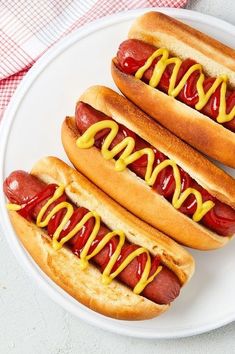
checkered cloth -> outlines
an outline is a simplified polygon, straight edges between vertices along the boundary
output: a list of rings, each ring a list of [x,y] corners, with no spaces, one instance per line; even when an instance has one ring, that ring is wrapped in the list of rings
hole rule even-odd
[[[17,86],[27,72],[39,57],[49,48],[69,33],[89,22],[107,15],[127,10],[145,7],[184,7],[188,0],[82,0],[7,0],[0,3],[0,120],[7,105]]]

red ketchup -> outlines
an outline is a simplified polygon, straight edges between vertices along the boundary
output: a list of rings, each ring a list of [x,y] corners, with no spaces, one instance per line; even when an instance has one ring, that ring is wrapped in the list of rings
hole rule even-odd
[[[10,202],[16,203],[22,205],[22,209],[20,209],[19,214],[30,221],[36,220],[38,214],[43,206],[53,195],[58,185],[53,184],[45,185],[40,182],[30,197],[21,195],[26,194],[23,189],[21,194],[17,190],[26,185],[26,189],[31,187],[26,184],[31,182],[35,184],[34,177],[22,171],[17,171],[15,175],[21,181],[21,185],[16,187],[17,191],[16,194],[14,190],[16,184],[14,179],[11,175],[4,181],[4,191]],[[143,291],[144,296],[157,303],[168,303],[172,301],[178,296],[180,289],[180,284],[177,276],[163,265],[158,277],[157,275],[152,282],[147,285]],[[147,256],[143,253],[134,259],[119,273],[118,278],[133,289],[140,279],[145,267]],[[90,218],[84,225],[81,230],[65,244],[73,253],[79,257],[88,239],[91,234],[95,224],[94,218]],[[100,267],[101,271],[103,271],[115,251],[119,241],[118,237],[114,236],[92,260]],[[79,222],[89,211],[83,207],[74,207],[74,211],[69,221],[62,231],[59,240],[66,236]],[[128,255],[140,247],[125,241],[118,258],[113,267],[112,272],[116,270],[122,263]],[[47,227],[48,236],[52,237],[62,220],[65,214],[65,209],[60,209],[50,220]],[[91,254],[96,247],[103,238],[111,230],[101,222],[99,231],[89,250],[88,254]],[[151,257],[151,265],[150,276],[154,274],[161,262],[160,256]],[[44,219],[53,208],[62,201],[67,201],[67,196],[64,194],[49,206],[43,218]],[[158,292],[158,286],[162,286],[162,290]]]
[[[229,206],[219,201],[209,193],[194,180],[184,170],[179,167],[181,178],[181,191],[183,191],[190,187],[194,188],[199,191],[202,195],[203,202],[211,199],[216,205],[199,221],[210,229],[222,236],[234,235],[235,231],[235,210]],[[76,122],[78,130],[82,134],[92,125],[96,122],[107,119],[111,120],[111,118],[100,112],[99,112],[89,105],[82,102],[79,102],[76,109]],[[133,152],[145,148],[150,148],[154,151],[155,157],[154,167],[169,158],[127,128],[120,124],[119,125],[119,130],[111,145],[111,149],[125,138],[125,137],[130,136],[135,139],[135,148]],[[175,189],[175,181],[172,168],[168,166],[159,173],[155,182],[152,188],[159,194],[161,195],[171,202]],[[136,173],[140,178],[145,179],[145,175],[147,166],[147,156],[145,155],[140,158],[128,166],[129,169]],[[193,195],[189,195],[180,208],[179,211],[188,216],[192,217],[196,210],[197,204],[196,199]],[[103,143],[109,131],[108,129],[104,129],[101,133],[100,131],[95,138],[95,146],[101,149]],[[83,117],[83,123],[82,125],[79,118]],[[120,153],[114,158],[117,159],[122,154]]]
[[[208,212],[201,220],[202,223],[210,229],[216,232],[222,236],[232,235],[235,231],[235,210],[225,204],[220,202],[210,194],[188,175],[183,169],[179,168],[181,177],[181,191],[183,191],[190,187],[194,188],[202,193],[203,203],[207,200],[212,200],[215,204],[214,208],[208,211]],[[169,165],[158,174],[156,181],[153,186],[153,189],[159,194],[163,196],[171,202],[175,189],[175,181],[172,168]],[[155,163],[154,167],[161,163],[168,158],[162,153],[135,134],[122,126],[120,128],[124,138],[126,136],[134,136],[136,143],[135,151],[144,148],[152,148],[155,153]],[[128,167],[140,177],[144,179],[147,166],[147,156],[143,156],[128,166]],[[196,199],[193,195],[190,195],[182,205],[179,210],[186,215],[192,217],[196,209],[197,204]],[[224,213],[220,212],[222,204]]]
[[[120,70],[127,74],[134,76],[138,69],[143,66],[148,58],[155,52],[157,48],[151,45],[136,39],[130,39],[122,42],[117,53],[117,65]],[[177,98],[184,103],[194,108],[198,101],[198,95],[196,85],[199,75],[199,71],[195,71],[190,75],[183,88],[178,95]],[[201,112],[215,121],[219,113],[220,97],[221,84],[212,95],[206,105],[202,108]],[[175,64],[169,64],[165,70],[157,87],[160,90],[167,94],[168,91],[170,78]],[[191,59],[187,59],[182,62],[177,78],[176,82],[176,86],[183,76],[193,64],[197,63]],[[235,91],[229,90],[227,87],[226,100],[226,112],[228,115],[235,105]],[[148,83],[152,75],[155,64],[162,58],[159,55],[153,62],[149,69],[146,70],[142,78],[144,82]],[[205,78],[203,86],[206,93],[213,84],[216,78],[206,77]],[[235,133],[235,117],[232,120],[222,124],[227,128]]]

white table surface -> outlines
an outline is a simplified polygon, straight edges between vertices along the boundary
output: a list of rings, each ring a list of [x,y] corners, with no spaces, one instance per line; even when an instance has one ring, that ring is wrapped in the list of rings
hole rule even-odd
[[[193,337],[171,340],[145,340],[125,337],[109,333],[90,326],[69,314],[45,296],[27,276],[17,262],[3,237],[0,234],[0,354],[66,354],[83,353],[98,354],[151,353],[189,354],[194,353],[235,354],[235,322],[214,331]],[[187,8],[218,17],[235,25],[235,0],[190,0]],[[234,275],[234,268],[230,271]]]

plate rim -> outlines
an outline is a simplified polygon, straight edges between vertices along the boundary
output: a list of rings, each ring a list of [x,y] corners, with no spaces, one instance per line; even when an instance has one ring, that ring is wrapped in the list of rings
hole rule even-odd
[[[21,103],[31,86],[43,70],[48,65],[59,55],[66,50],[76,42],[96,31],[123,21],[130,20],[143,13],[149,11],[158,11],[163,12],[180,19],[189,19],[208,24],[209,23],[218,28],[230,34],[235,33],[235,26],[225,21],[209,15],[194,11],[185,9],[167,8],[144,8],[126,11],[104,17],[89,23],[65,37],[54,46],[47,51],[34,65],[25,76],[17,88],[4,114],[0,127],[0,163],[3,166],[8,137],[16,113],[19,108]],[[93,311],[85,308],[83,315],[79,314],[79,307],[74,303],[64,300],[67,296],[71,297],[45,275],[24,249],[16,235],[12,225],[11,224],[5,206],[5,202],[1,199],[0,206],[0,215],[4,216],[1,222],[1,233],[6,239],[10,249],[14,254],[17,260],[23,267],[35,282],[50,298],[67,311],[90,324],[111,332],[127,336],[150,339],[166,339],[181,338],[195,335],[213,330],[229,323],[235,321],[235,311],[229,312],[215,323],[208,322],[195,329],[196,328],[179,329],[174,335],[168,331],[157,333],[153,331],[148,332],[144,332],[137,327],[131,328],[124,326],[116,326],[115,321],[120,324],[119,320],[114,320],[112,327],[109,321],[103,321],[107,317],[100,315],[101,317],[98,321]],[[0,179],[0,183],[3,183],[4,169],[2,168]],[[82,308],[84,306],[79,303]]]

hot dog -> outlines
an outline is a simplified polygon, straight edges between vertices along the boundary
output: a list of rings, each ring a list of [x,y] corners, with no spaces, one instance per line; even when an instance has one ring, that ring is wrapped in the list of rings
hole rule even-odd
[[[114,202],[84,177],[61,161],[52,157],[42,159],[36,164],[30,174],[23,171],[14,171],[6,178],[3,188],[9,202],[8,206],[14,227],[25,247],[46,274],[60,286],[82,303],[94,310],[111,317],[130,320],[151,318],[164,312],[172,301],[178,296],[181,288],[193,273],[194,261],[190,255],[166,236],[150,227],[133,216]]]
[[[88,89],[81,97],[76,106],[75,118],[71,117],[65,119],[62,129],[62,141],[66,152],[73,165],[120,204],[145,221],[169,235],[182,244],[202,250],[218,248],[226,244],[235,232],[235,180],[187,145],[157,124],[126,99],[108,88],[100,86],[95,86]]]
[[[235,51],[200,32],[180,22],[161,13],[149,12],[138,18],[133,24],[128,35],[129,39],[121,43],[116,56],[112,62],[112,76],[120,91],[144,111],[168,129],[190,144],[211,157],[231,167],[235,167],[235,83]]]

